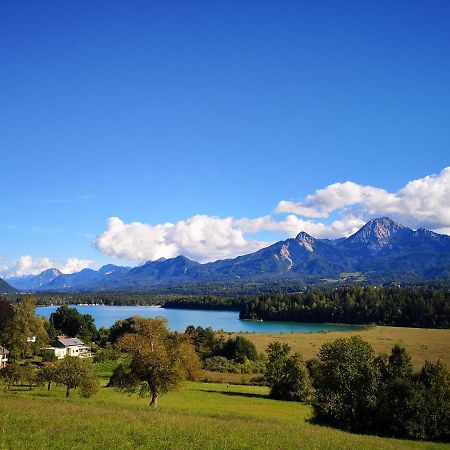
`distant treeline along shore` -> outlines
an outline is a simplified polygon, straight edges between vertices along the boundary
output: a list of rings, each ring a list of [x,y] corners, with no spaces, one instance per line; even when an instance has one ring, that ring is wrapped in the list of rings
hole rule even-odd
[[[420,287],[406,287],[347,286],[330,289],[313,289],[298,293],[278,293],[236,297],[159,295],[136,293],[92,293],[70,294],[38,294],[37,299],[39,305],[78,304],[96,304],[122,306],[141,305],[159,305],[170,308],[232,310],[239,311],[241,319],[272,321],[289,321],[315,323],[324,323],[373,324],[393,326],[435,328],[450,328],[450,290]]]

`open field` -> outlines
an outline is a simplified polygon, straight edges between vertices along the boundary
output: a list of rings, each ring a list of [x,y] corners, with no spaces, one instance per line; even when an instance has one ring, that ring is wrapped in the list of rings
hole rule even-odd
[[[332,340],[357,334],[370,343],[375,349],[377,353],[388,353],[394,344],[401,343],[411,355],[416,369],[420,368],[426,360],[433,361],[440,359],[450,368],[450,329],[430,329],[375,326],[362,329],[356,332],[332,332],[310,333],[306,334],[298,333],[268,334],[241,334],[254,342],[259,352],[264,352],[268,344],[276,340],[287,343],[291,346],[293,351],[301,353],[307,359],[315,357],[322,343]]]
[[[346,449],[350,448],[365,449],[450,448],[443,444],[406,441],[353,434],[311,424],[307,420],[310,416],[310,407],[297,403],[275,401],[266,398],[267,388],[251,386],[230,386],[215,384],[189,383],[183,388],[160,399],[160,405],[155,411],[150,408],[147,400],[118,393],[108,388],[103,388],[95,398],[87,400],[78,398],[76,394],[65,400],[63,388],[48,392],[43,387],[32,391],[20,390],[0,393],[0,449],[90,449],[121,448],[126,449],[145,448],[168,449],[286,449],[301,448]]]

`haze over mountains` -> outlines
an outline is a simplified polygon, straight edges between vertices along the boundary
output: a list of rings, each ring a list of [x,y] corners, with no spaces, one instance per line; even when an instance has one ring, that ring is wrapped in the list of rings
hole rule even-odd
[[[135,268],[123,267],[110,264],[102,267],[98,271],[87,269],[71,274],[63,274],[55,269],[49,269],[36,276],[8,278],[8,283],[22,291],[83,291],[106,290],[145,290],[161,285],[214,281],[234,281],[244,279],[260,280],[277,278],[328,277],[338,277],[345,273],[359,273],[371,278],[420,280],[450,277],[450,236],[440,234],[424,229],[413,230],[395,222],[388,217],[372,219],[358,231],[349,237],[334,240],[316,239],[304,232],[300,232],[297,237],[278,242],[257,252],[229,259],[202,264],[182,256],[174,258],[151,261]]]

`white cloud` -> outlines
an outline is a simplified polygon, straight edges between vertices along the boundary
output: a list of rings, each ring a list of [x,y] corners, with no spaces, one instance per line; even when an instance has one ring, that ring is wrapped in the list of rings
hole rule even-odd
[[[249,235],[261,232],[273,232],[282,233],[294,238],[302,230],[317,238],[334,238],[351,235],[355,232],[371,218],[387,215],[412,228],[424,227],[444,233],[450,233],[450,167],[442,170],[440,174],[427,176],[421,179],[412,181],[396,192],[392,193],[377,187],[360,185],[350,181],[332,184],[306,197],[302,202],[280,201],[274,213],[288,213],[282,220],[276,220],[270,215],[254,218],[213,217],[205,215],[197,215],[174,224],[168,223],[153,225],[139,222],[125,223],[118,217],[111,217],[107,223],[107,229],[94,240],[97,248],[105,254],[114,257],[131,259],[136,261],[155,260],[162,257],[170,258],[181,254],[202,262],[232,257],[254,251],[271,243],[252,239]],[[335,220],[329,221],[331,214],[335,216]]]
[[[315,194],[308,195],[302,202],[280,201],[274,212],[278,213],[291,213],[310,218],[326,218],[335,212],[345,221],[352,217],[365,221],[376,216],[388,215],[402,223],[413,228],[423,227],[438,230],[447,230],[450,226],[450,167],[446,167],[437,175],[431,175],[408,183],[402,188],[396,192],[392,193],[376,187],[359,185],[350,181],[332,184],[322,189],[317,190]]]
[[[111,217],[107,222],[107,229],[95,239],[95,244],[100,251],[107,255],[120,258],[126,258],[138,261],[155,260],[162,257],[169,258],[182,254],[188,257],[201,261],[207,261],[226,258],[253,251],[263,247],[268,243],[245,239],[243,231],[232,217],[222,218],[203,215],[196,215],[186,220],[182,220],[174,224],[170,223],[160,224],[154,226],[140,222],[124,223],[119,217]]]
[[[55,261],[48,258],[33,259],[32,255],[23,255],[16,260],[12,267],[4,266],[3,270],[9,277],[13,276],[36,275],[47,269],[56,268],[62,272],[67,274],[77,272],[88,267],[94,267],[97,265],[91,260],[72,258],[70,258],[64,261]]]

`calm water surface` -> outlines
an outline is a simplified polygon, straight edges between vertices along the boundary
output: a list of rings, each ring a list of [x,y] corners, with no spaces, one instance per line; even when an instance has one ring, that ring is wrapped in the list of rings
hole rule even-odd
[[[289,322],[264,322],[240,320],[238,311],[195,310],[181,309],[168,309],[155,306],[112,306],[90,305],[74,305],[81,314],[89,314],[93,316],[97,327],[111,327],[117,320],[136,315],[148,318],[165,317],[168,321],[170,330],[183,332],[188,325],[211,327],[215,330],[222,330],[233,332],[269,333],[297,332],[304,333],[327,331],[352,331],[359,327],[339,324],[324,324]],[[56,310],[58,306],[42,306],[37,308],[37,314],[48,317]]]

